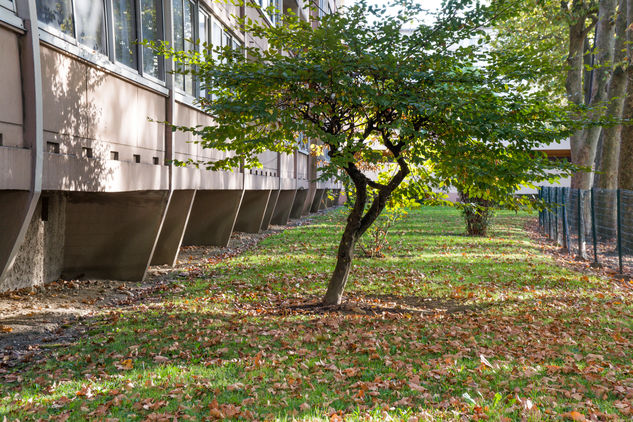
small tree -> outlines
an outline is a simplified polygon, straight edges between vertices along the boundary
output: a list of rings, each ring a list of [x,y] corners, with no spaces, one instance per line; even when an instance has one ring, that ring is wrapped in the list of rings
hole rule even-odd
[[[205,89],[208,97],[198,99],[198,105],[215,120],[212,126],[174,128],[195,134],[204,147],[227,152],[226,158],[202,164],[211,170],[261,166],[256,156],[266,150],[290,153],[295,149],[297,132],[321,142],[331,159],[321,174],[325,178],[345,174],[352,182],[354,199],[338,249],[337,262],[323,300],[323,305],[335,305],[341,302],[352,264],[354,249],[361,236],[371,227],[413,168],[428,168],[431,162],[438,169],[449,169],[445,157],[454,158],[457,151],[468,150],[468,139],[479,139],[491,152],[506,148],[527,151],[538,145],[559,139],[567,134],[561,128],[561,110],[548,102],[528,81],[520,80],[501,69],[479,44],[464,41],[487,36],[482,29],[499,16],[499,10],[461,0],[447,0],[432,26],[420,20],[420,6],[411,1],[402,0],[393,2],[394,8],[368,6],[363,2],[338,13],[321,18],[318,27],[289,13],[283,16],[283,25],[273,26],[242,20],[243,29],[252,36],[267,41],[269,48],[264,50],[246,46],[246,61],[241,51],[205,47],[202,52],[176,52],[163,45],[157,49],[180,63],[180,72],[192,73]],[[361,170],[359,163],[382,163],[387,161],[393,170],[387,180],[374,180]],[[420,178],[424,189],[441,182],[438,176]],[[521,164],[530,168],[543,163],[528,160]],[[494,167],[487,170],[494,175]]]

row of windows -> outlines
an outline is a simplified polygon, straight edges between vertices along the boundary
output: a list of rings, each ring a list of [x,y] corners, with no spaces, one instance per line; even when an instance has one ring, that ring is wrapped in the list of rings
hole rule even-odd
[[[155,54],[152,50],[141,45],[137,41],[158,41],[163,39],[164,29],[162,0],[36,0],[38,20],[59,32],[61,36],[70,38],[96,52],[108,56],[112,60],[135,70],[143,76],[163,80],[165,75],[163,59]],[[191,41],[199,40],[200,49],[204,43],[215,46],[241,48],[240,44],[223,25],[194,0],[170,0],[172,4],[174,46],[177,50],[192,51],[196,44]],[[204,95],[204,91],[197,85],[192,76],[177,74],[176,79],[176,88],[190,95]],[[259,0],[263,3],[281,0]]]
[[[176,50],[191,51],[198,48],[201,53],[205,45],[211,45],[217,47],[228,47],[236,49],[241,49],[241,43],[234,37],[228,31],[222,24],[203,8],[198,6],[191,0],[173,0],[174,40]],[[199,85],[190,74],[185,75],[177,74],[175,80],[177,88],[191,95],[200,96],[205,97],[204,88]],[[192,42],[192,40],[198,40],[197,47]]]

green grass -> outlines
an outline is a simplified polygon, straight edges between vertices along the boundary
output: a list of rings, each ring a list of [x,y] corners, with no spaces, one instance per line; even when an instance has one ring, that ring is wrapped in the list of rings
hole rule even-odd
[[[314,218],[313,225],[297,227],[264,239],[256,249],[204,269],[205,277],[183,277],[180,286],[156,303],[148,303],[105,315],[92,321],[89,335],[72,347],[53,351],[46,360],[15,369],[0,387],[0,414],[23,420],[43,418],[149,420],[221,418],[284,420],[448,420],[477,419],[504,420],[558,420],[573,411],[585,416],[609,414],[618,421],[633,417],[633,298],[630,291],[611,282],[560,268],[529,239],[522,228],[534,217],[500,212],[490,238],[464,237],[463,223],[457,211],[444,208],[424,208],[413,211],[393,228],[386,259],[357,258],[348,286],[344,311],[321,313],[292,306],[317,302],[325,290],[345,216],[338,210]]]

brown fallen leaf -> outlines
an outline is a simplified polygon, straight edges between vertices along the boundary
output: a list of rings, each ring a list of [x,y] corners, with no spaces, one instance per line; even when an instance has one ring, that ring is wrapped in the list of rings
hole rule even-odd
[[[582,414],[577,411],[571,411],[565,413],[561,415],[564,419],[572,420],[578,422],[583,422],[587,421],[586,417]]]
[[[1,326],[0,327],[0,332],[8,333],[13,331],[13,328],[8,326],[3,326],[5,325]]]
[[[159,355],[155,355],[153,359],[155,363],[164,363],[169,362],[170,359],[164,356]]]

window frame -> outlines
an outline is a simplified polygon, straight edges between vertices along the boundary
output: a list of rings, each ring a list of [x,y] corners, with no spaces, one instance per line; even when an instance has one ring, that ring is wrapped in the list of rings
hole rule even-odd
[[[10,11],[15,12],[15,5],[13,1],[14,0],[0,0],[0,7],[3,7],[9,10]]]
[[[77,23],[75,5],[75,0],[71,0],[73,27],[73,36],[65,33],[47,22],[38,20],[38,27],[45,35],[41,38],[46,42],[97,65],[102,66],[120,75],[141,83],[147,79],[155,90],[157,85],[165,88],[165,58],[159,58],[159,73],[158,78],[145,71],[143,65],[143,45],[138,41],[143,39],[143,34],[141,10],[141,0],[133,0],[136,16],[134,24],[136,30],[137,42],[134,47],[137,57],[135,68],[116,59],[114,26],[115,22],[114,15],[113,0],[102,0],[104,7],[105,52],[94,50],[77,39]],[[161,21],[158,25],[158,41],[163,41],[165,36],[165,14],[164,1],[160,1],[160,9],[157,14]]]

